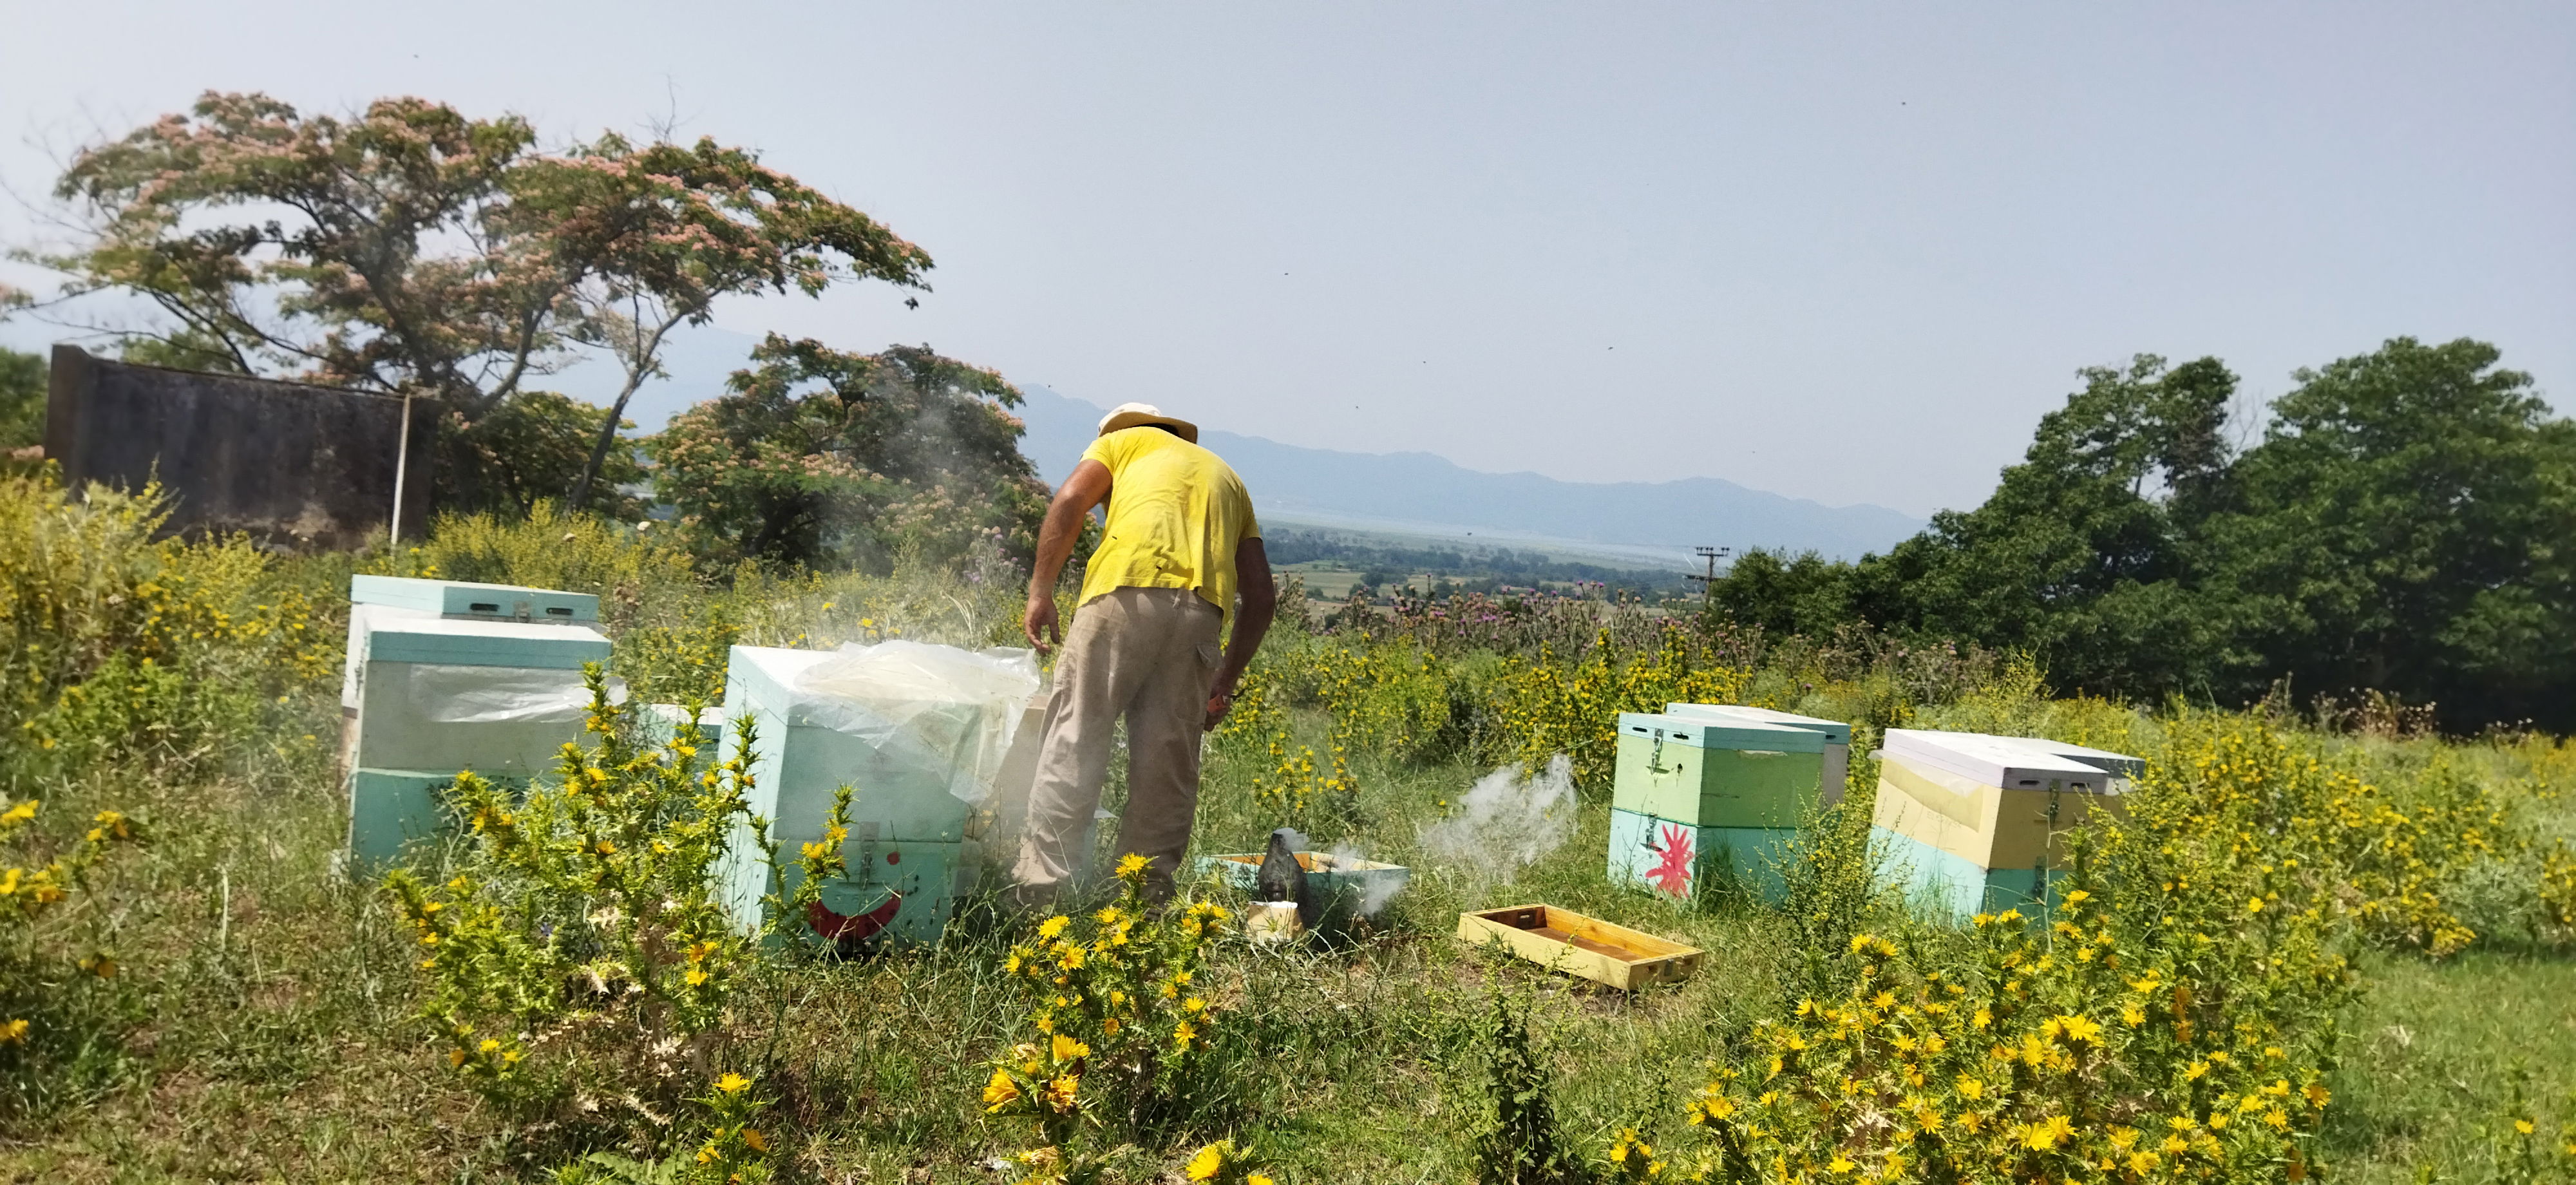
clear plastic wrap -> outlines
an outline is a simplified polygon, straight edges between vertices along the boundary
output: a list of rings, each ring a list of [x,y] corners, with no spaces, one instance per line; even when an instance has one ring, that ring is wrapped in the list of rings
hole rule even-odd
[[[963,801],[977,804],[987,795],[1019,726],[1023,710],[1041,686],[1033,651],[1001,647],[979,651],[895,639],[874,645],[846,644],[838,655],[806,670],[797,680],[798,712],[815,723],[855,737],[906,761],[948,771],[948,792]]]
[[[416,663],[401,665],[405,699],[412,706],[414,718],[442,724],[571,723],[585,719],[591,699],[581,670]],[[611,702],[624,702],[625,681],[611,676],[607,681]]]

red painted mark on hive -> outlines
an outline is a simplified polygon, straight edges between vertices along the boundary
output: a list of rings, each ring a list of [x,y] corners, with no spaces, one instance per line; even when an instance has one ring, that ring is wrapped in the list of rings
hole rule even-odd
[[[1688,895],[1693,861],[1693,840],[1689,829],[1668,824],[1662,827],[1662,841],[1658,862],[1647,872],[1648,879],[1661,891],[1671,896],[1682,897]]]

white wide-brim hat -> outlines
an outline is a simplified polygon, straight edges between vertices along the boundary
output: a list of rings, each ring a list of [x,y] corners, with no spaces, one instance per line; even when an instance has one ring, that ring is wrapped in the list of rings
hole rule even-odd
[[[1100,421],[1098,433],[1102,435],[1128,428],[1157,425],[1169,428],[1184,440],[1195,444],[1198,439],[1198,428],[1194,424],[1162,414],[1158,408],[1149,404],[1130,402],[1118,406]]]

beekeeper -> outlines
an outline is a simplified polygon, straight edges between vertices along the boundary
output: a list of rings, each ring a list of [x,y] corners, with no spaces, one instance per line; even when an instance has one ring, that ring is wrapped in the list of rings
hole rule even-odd
[[[1199,788],[1200,738],[1228,713],[1232,693],[1273,619],[1275,591],[1249,496],[1233,469],[1197,442],[1198,428],[1146,404],[1127,403],[1110,412],[1076,468],[1053,497],[1040,533],[1023,628],[1042,654],[1061,643],[1015,876],[1021,901],[1050,902],[1082,872],[1090,854],[1083,844],[1106,778],[1116,718],[1128,721],[1128,793],[1116,850],[1150,858],[1149,884],[1157,899],[1169,895],[1192,829]],[[1088,564],[1069,629],[1060,638],[1054,589],[1089,511],[1106,503],[1105,528]]]

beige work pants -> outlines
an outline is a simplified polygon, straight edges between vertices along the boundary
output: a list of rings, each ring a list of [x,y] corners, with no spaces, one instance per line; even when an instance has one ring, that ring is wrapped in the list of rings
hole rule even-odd
[[[1114,721],[1123,714],[1129,726],[1128,796],[1117,841],[1118,854],[1139,853],[1152,859],[1148,886],[1156,898],[1169,896],[1191,833],[1198,794],[1202,727],[1208,695],[1220,658],[1221,613],[1191,589],[1123,587],[1083,605],[1075,613],[1055,669],[1024,837],[1014,872],[1024,896],[1044,898],[1060,892],[1084,872],[1091,854],[1082,846],[1102,791],[1112,750]]]

